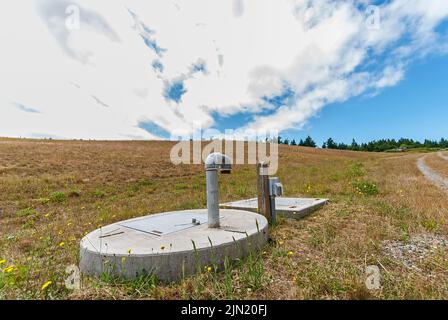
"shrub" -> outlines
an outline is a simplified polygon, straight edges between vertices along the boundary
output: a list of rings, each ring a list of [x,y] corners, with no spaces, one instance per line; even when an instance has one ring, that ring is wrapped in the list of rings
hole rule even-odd
[[[374,195],[378,194],[378,189],[376,185],[374,183],[366,181],[361,181],[355,183],[356,192],[359,194],[366,195]]]
[[[432,232],[436,231],[438,228],[438,222],[436,220],[430,219],[429,219],[422,221],[422,225],[427,231]]]
[[[16,215],[19,217],[25,217],[30,216],[36,214],[36,211],[34,209],[30,208],[25,208],[27,209],[23,209],[16,212]]]
[[[349,170],[351,176],[354,177],[361,177],[365,175],[365,171],[364,167],[362,163],[356,163],[351,166]]]
[[[64,192],[53,192],[50,196],[49,198],[51,202],[56,203],[61,203],[65,201],[66,200],[66,196]]]
[[[40,198],[38,201],[41,203],[39,204],[45,205],[49,203],[50,203],[51,200],[48,198]]]
[[[97,190],[93,192],[93,196],[97,197],[98,198],[103,198],[107,195],[106,194],[104,191],[100,190]]]

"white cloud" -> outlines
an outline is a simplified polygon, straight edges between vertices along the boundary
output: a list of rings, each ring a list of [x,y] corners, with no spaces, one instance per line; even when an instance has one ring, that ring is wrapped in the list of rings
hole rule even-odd
[[[100,0],[74,1],[33,0],[4,3],[0,12],[0,89],[0,136],[49,136],[71,138],[121,139],[156,138],[152,134],[138,127],[139,123],[150,122],[167,131],[179,130],[188,132],[194,122],[200,122],[206,127],[214,125],[213,113],[229,115],[245,112],[253,115],[253,121],[243,127],[254,129],[278,129],[299,128],[327,104],[348,99],[357,95],[374,92],[395,85],[404,78],[406,67],[414,60],[435,52],[446,54],[448,50],[435,30],[448,15],[448,0],[394,0],[381,6],[381,25],[379,30],[367,29],[363,8],[369,1],[249,0],[217,1],[117,0],[105,2]],[[80,6],[80,30],[67,30],[65,8],[74,3]],[[182,85],[178,102],[166,99],[167,86],[180,81]],[[282,105],[273,102],[286,91],[295,93]],[[200,72],[192,72],[194,64],[201,64],[205,69]]]

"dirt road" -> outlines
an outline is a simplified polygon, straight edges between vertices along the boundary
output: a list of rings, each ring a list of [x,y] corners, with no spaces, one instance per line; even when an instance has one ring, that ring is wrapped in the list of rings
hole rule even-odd
[[[446,160],[448,160],[448,155],[445,154],[441,152],[438,152],[438,156],[443,159]]]
[[[417,165],[419,169],[427,179],[444,190],[448,192],[448,179],[445,178],[436,173],[435,171],[430,168],[425,164],[425,160],[427,156],[423,156],[417,160]],[[447,160],[448,160],[448,157],[442,154],[443,153],[438,153],[439,156]]]

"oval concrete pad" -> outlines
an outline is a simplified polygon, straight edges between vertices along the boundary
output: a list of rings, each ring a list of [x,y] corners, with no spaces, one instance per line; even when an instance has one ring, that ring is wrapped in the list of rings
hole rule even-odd
[[[265,217],[252,212],[239,210],[220,210],[221,221],[221,227],[217,229],[209,229],[207,223],[207,210],[191,210],[161,213],[119,222],[98,229],[85,236],[81,241],[80,248],[80,268],[83,273],[97,276],[105,273],[115,276],[130,278],[148,274],[153,274],[163,281],[176,281],[194,273],[205,265],[222,267],[225,256],[231,260],[245,256],[252,250],[258,250],[267,242],[268,234],[268,223]]]

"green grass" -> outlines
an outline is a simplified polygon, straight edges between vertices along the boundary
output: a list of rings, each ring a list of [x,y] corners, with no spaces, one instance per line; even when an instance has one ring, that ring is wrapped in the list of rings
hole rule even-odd
[[[16,216],[19,217],[26,217],[34,215],[37,213],[35,209],[31,208],[27,208],[20,210],[16,212]]]
[[[50,202],[57,203],[62,203],[66,200],[66,196],[64,192],[63,192],[57,191],[59,192],[54,192],[50,194],[49,198],[50,200]]]
[[[106,196],[106,192],[102,190],[98,190],[100,189],[96,190],[91,194],[95,197],[98,198],[104,198]]]
[[[364,195],[371,196],[376,195],[380,192],[378,192],[378,188],[376,184],[372,182],[368,181],[359,181],[354,184],[357,193]]]

